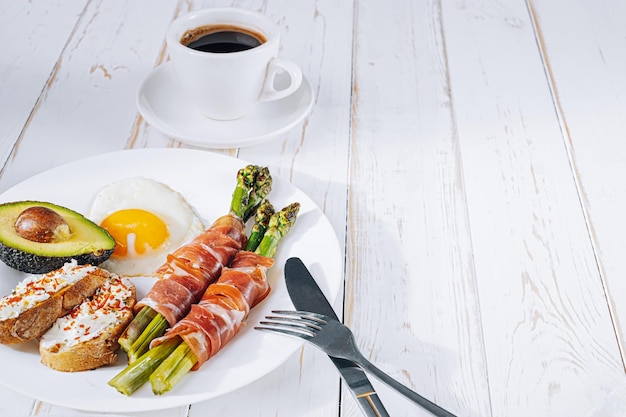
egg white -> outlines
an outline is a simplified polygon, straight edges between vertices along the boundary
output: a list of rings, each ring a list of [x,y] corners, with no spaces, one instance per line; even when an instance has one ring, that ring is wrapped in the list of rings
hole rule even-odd
[[[151,249],[140,255],[132,255],[131,250],[126,257],[110,258],[100,266],[117,274],[129,276],[140,275],[147,276],[154,275],[155,271],[165,262],[168,254],[188,242],[201,233],[205,227],[204,223],[181,194],[162,183],[148,178],[140,177],[133,177],[110,184],[101,189],[94,200],[87,216],[99,226],[104,219],[114,212],[125,209],[141,209],[154,213],[166,224],[170,236],[159,248]]]

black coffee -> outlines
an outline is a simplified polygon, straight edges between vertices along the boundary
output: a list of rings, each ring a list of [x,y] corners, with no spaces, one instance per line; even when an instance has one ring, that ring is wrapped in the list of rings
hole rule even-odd
[[[181,37],[181,44],[198,51],[217,53],[225,53],[238,52],[248,50],[258,46],[267,41],[263,35],[248,29],[229,25],[209,25],[189,30]]]

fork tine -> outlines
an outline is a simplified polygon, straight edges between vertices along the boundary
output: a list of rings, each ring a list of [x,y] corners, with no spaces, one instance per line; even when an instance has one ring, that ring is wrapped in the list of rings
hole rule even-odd
[[[260,330],[280,333],[307,339],[315,337],[318,331],[321,331],[323,325],[327,324],[322,315],[303,311],[281,310],[273,310],[274,315],[269,315],[265,317],[267,321],[261,321],[255,329]]]
[[[322,330],[320,321],[312,320],[308,318],[304,318],[293,316],[266,316],[267,321],[261,321],[260,324],[265,326],[269,326],[294,332],[300,332],[310,337],[314,337],[318,331]]]
[[[322,329],[320,322],[307,318],[302,318],[279,316],[266,316],[265,318],[268,320],[273,320],[270,322],[261,322],[261,324],[275,325],[294,326],[298,327],[307,328],[310,330],[319,331]]]
[[[272,313],[287,316],[294,316],[309,319],[318,322],[322,324],[326,324],[329,320],[327,316],[320,314],[306,311],[296,310],[272,310]]]
[[[315,332],[299,327],[294,327],[290,328],[286,326],[282,326],[278,324],[267,322],[260,322],[261,325],[253,327],[254,329],[268,332],[273,333],[279,333],[296,337],[307,339],[315,336]]]

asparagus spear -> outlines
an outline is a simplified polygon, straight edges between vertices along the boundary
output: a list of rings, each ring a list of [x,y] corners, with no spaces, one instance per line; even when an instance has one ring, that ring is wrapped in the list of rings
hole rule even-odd
[[[141,387],[148,379],[150,375],[161,362],[160,356],[164,355],[167,356],[175,350],[178,345],[178,341],[174,338],[151,349],[138,360],[124,369],[107,383],[114,387],[120,392],[128,396]]]
[[[271,189],[272,181],[268,167],[260,167],[253,165],[249,165],[244,168],[239,170],[237,176],[237,183],[232,197],[231,206],[231,212],[238,216],[246,223],[254,214],[257,208],[269,193]]]
[[[160,348],[161,345],[151,349],[111,380],[109,384],[125,395],[129,395],[150,379],[155,394],[161,394],[168,391],[187,374],[197,361],[196,357],[181,339],[176,338],[163,343],[168,348]],[[280,239],[286,235],[294,223],[300,207],[300,203],[293,203],[271,216],[270,227],[265,234],[270,241],[265,243],[265,236],[255,252],[260,255],[273,257]]]
[[[290,230],[296,219],[300,206],[300,204],[296,202],[289,205],[284,208],[270,217],[268,224],[268,227],[260,243],[256,249],[255,252],[264,256],[273,258],[279,242]]]
[[[131,350],[132,345],[140,336],[144,330],[155,317],[159,313],[148,307],[143,307],[133,319],[129,325],[128,325],[119,339],[119,343],[122,349],[127,352]]]
[[[274,208],[268,200],[266,200],[257,208],[255,216],[255,222],[251,229],[251,232],[245,250],[249,251],[253,251],[257,248],[269,226],[270,219],[275,212]]]
[[[254,165],[248,165],[238,171],[236,184],[231,199],[230,212],[246,222],[270,191],[272,184],[272,178],[267,167],[262,167]],[[120,337],[119,342],[120,346],[128,355],[129,364],[133,362],[148,350],[150,342],[155,338],[161,336],[167,328],[168,324],[164,317],[148,306],[142,308]]]

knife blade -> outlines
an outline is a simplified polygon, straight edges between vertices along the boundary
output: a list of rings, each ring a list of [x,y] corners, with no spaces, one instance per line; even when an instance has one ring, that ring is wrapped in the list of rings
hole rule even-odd
[[[296,257],[287,259],[285,266],[285,279],[287,290],[296,309],[323,314],[333,318],[339,320],[335,312],[302,260]],[[365,415],[369,417],[390,417],[371,383],[362,369],[350,361],[329,356],[353,395]]]

